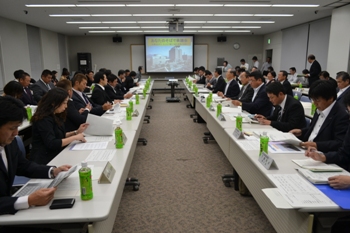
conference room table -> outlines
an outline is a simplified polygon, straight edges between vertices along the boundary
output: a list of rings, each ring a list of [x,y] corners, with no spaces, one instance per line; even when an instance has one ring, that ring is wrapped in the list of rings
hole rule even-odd
[[[115,174],[110,184],[99,184],[98,180],[108,161],[89,161],[87,166],[91,166],[92,172],[93,199],[88,201],[81,200],[80,195],[80,187],[78,173],[78,169],[69,177],[59,185],[55,194],[55,199],[64,198],[75,198],[75,205],[69,209],[49,210],[50,202],[47,206],[34,207],[19,211],[14,215],[4,215],[0,216],[0,225],[46,226],[62,229],[80,228],[87,226],[89,233],[106,233],[112,232],[113,227],[129,170],[138,141],[138,138],[141,131],[146,110],[150,100],[150,95],[146,95],[145,99],[140,96],[140,105],[134,104],[134,110],[138,110],[139,114],[137,117],[133,117],[131,121],[126,121],[126,117],[118,117],[122,121],[121,127],[127,139],[122,149],[116,149],[114,135],[111,135],[106,150],[111,150],[114,154],[111,160],[109,161],[115,170]],[[69,145],[48,164],[58,166],[66,164],[75,165],[80,165],[82,161],[86,160],[89,155],[93,150],[73,150],[72,148],[81,143],[76,141]],[[49,182],[52,180],[32,179],[28,182]],[[106,117],[110,118],[112,114],[106,114],[101,117]],[[113,116],[117,117],[118,112]],[[121,114],[126,114],[123,110]],[[101,153],[106,149],[101,149]],[[152,88],[153,82],[149,87]]]
[[[248,139],[238,139],[234,136],[235,126],[235,118],[230,114],[225,114],[224,109],[222,110],[225,117],[225,121],[221,121],[216,114],[216,103],[213,104],[214,112],[207,108],[202,96],[206,97],[206,94],[199,94],[195,99],[195,110],[205,121],[210,132],[235,170],[243,181],[276,231],[289,233],[304,232],[330,232],[333,224],[339,217],[348,216],[350,212],[342,209],[336,205],[332,207],[296,208],[284,209],[277,208],[263,191],[263,189],[272,188],[277,188],[267,175],[270,174],[297,174],[296,168],[299,168],[291,159],[305,159],[304,153],[295,153],[281,154],[269,153],[269,156],[273,158],[279,169],[268,170],[258,161],[259,157],[259,145],[255,142]],[[248,123],[242,123],[243,132],[268,131],[274,130],[271,126]],[[305,112],[311,111],[311,104],[306,106],[310,108],[305,108]],[[228,102],[223,102],[224,107]]]
[[[194,108],[195,108],[195,102],[194,95],[195,93],[193,89],[188,87],[186,82],[184,78],[183,83],[185,87],[185,94],[190,103],[191,107]],[[204,84],[194,84],[193,82],[193,85],[197,86],[198,90],[198,93],[208,93],[211,91],[206,88],[204,88]]]

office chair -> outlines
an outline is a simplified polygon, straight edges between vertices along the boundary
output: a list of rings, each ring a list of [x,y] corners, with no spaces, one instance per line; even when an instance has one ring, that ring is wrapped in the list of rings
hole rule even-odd
[[[310,101],[309,97],[302,95],[300,99],[300,102],[311,102],[311,99]]]
[[[231,174],[225,174],[222,176],[222,180],[225,186],[227,187],[231,187],[231,182],[234,183],[234,190],[238,191],[239,189],[238,185],[239,177],[238,173],[234,170],[234,167],[233,169],[233,173]]]
[[[137,178],[134,178],[130,177],[128,178],[127,179],[125,185],[126,186],[133,186],[133,191],[138,191],[140,186],[140,183]]]
[[[305,117],[306,127],[309,127],[311,122],[311,120],[307,117]]]
[[[15,193],[16,192],[25,184],[31,179],[23,176],[15,176],[15,178],[11,189],[11,193]],[[15,139],[19,148],[22,153],[22,156],[25,158],[26,153],[24,145],[22,139],[18,136],[16,136]]]

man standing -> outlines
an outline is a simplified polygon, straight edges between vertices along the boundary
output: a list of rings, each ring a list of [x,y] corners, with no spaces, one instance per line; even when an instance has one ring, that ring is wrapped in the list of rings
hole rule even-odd
[[[140,81],[142,77],[142,75],[143,67],[141,66],[138,67],[138,72],[135,78],[137,81],[137,82],[141,82]]]
[[[225,98],[237,98],[238,94],[239,96],[240,89],[238,84],[235,78],[236,75],[234,70],[233,69],[229,69],[226,74],[226,76],[227,82],[225,87],[224,92],[219,91],[218,90],[217,95],[222,97]]]
[[[257,57],[255,56],[254,55],[252,59],[253,63],[253,67],[256,67],[256,69],[259,69],[259,62]]]
[[[261,124],[266,125],[270,125],[278,130],[284,132],[288,132],[293,129],[298,128],[302,128],[306,126],[306,123],[304,113],[304,109],[300,102],[291,96],[285,94],[284,88],[281,83],[275,82],[269,85],[266,89],[267,94],[271,103],[275,106],[275,110],[271,116],[265,117],[261,115],[257,115],[255,116]]]
[[[314,55],[312,54],[310,54],[307,59],[308,59],[308,61],[311,65],[310,67],[309,74],[306,74],[305,77],[306,78],[308,79],[309,87],[311,87],[314,82],[318,80],[319,80],[319,75],[321,71],[321,67],[319,63],[316,59]]]
[[[290,83],[287,79],[288,73],[286,71],[282,70],[278,73],[278,80],[283,86],[285,90],[285,93],[288,95],[293,96],[293,93],[292,88]]]
[[[267,57],[266,60],[265,64],[264,62],[260,70],[263,75],[266,76],[268,71],[268,68],[272,66],[271,59],[271,57]]]
[[[25,104],[23,105],[37,105],[37,101],[34,99],[32,89],[31,91],[29,87],[31,78],[29,74],[24,72],[19,78],[18,82],[22,85],[23,89],[23,93],[21,97],[21,101]]]
[[[54,84],[51,82],[52,76],[52,75],[51,71],[46,69],[42,72],[41,77],[38,82],[34,83],[36,84],[31,85],[31,89],[32,89],[35,101],[39,102],[44,95],[51,89],[55,88]]]

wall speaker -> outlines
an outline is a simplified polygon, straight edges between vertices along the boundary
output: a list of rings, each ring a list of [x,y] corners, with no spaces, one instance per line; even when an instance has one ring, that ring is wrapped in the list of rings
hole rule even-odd
[[[122,37],[116,36],[114,37],[113,38],[113,42],[118,43],[122,42]]]
[[[217,42],[226,42],[226,36],[220,36],[218,37],[217,38]]]

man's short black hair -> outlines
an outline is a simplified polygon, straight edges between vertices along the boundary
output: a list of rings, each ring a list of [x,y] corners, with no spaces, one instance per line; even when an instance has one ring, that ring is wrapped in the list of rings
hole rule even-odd
[[[107,78],[108,82],[112,82],[111,83],[115,81],[117,78],[117,76],[113,74],[110,74]]]
[[[202,65],[201,67],[200,65],[199,70],[205,72],[205,69]]]
[[[9,122],[23,122],[23,120],[27,118],[26,109],[24,108],[24,104],[19,100],[11,96],[0,96],[0,104],[1,108],[0,115],[0,127],[1,127]]]
[[[259,79],[263,82],[264,82],[264,78],[261,72],[259,71],[254,71],[250,73],[249,76],[249,77],[253,77],[255,80],[259,80]]]
[[[220,68],[216,68],[215,71],[216,72],[220,75],[222,75],[222,69]]]
[[[252,60],[255,60],[253,61],[258,60],[257,57],[258,56],[253,56]]]
[[[105,72],[106,70],[106,68],[101,68],[100,67],[99,72]]]
[[[101,79],[102,81],[104,78],[104,74],[105,76],[104,72],[97,72],[94,76],[94,83],[99,83]]]
[[[17,79],[18,80],[24,72],[24,70],[20,70],[22,69],[14,71],[13,76],[14,74],[15,79]]]
[[[245,62],[245,59],[241,59],[240,62]]]
[[[337,94],[336,90],[330,80],[316,80],[311,86],[309,90],[309,97],[312,99],[322,98],[326,100],[333,99],[333,101],[337,99]]]
[[[285,90],[282,84],[278,82],[274,82],[272,83],[266,87],[266,91],[267,93],[272,94],[276,96],[278,96],[281,91],[284,95],[285,94]]]
[[[138,69],[138,71],[141,71],[143,67],[144,66],[139,66]]]
[[[308,57],[308,59],[313,60],[315,60],[316,59],[314,55],[312,54],[311,53]]]
[[[205,76],[213,74],[210,72],[212,71],[207,70],[204,71],[205,75]]]
[[[275,79],[276,75],[276,72],[274,71],[269,71],[271,72],[267,72],[270,73]]]
[[[129,69],[125,69],[125,72],[130,72],[130,70]]]
[[[348,73],[344,71],[341,71],[337,73],[336,78],[336,79],[341,78],[343,82],[344,81],[345,82],[347,80],[349,80],[350,83],[350,78],[349,73]]]
[[[43,69],[41,76],[46,77],[49,75],[53,76],[52,75],[52,72],[50,70],[46,69],[44,71]]]
[[[137,75],[135,71],[131,71],[129,75],[131,77],[136,77]]]
[[[106,76],[107,77],[111,74],[112,74],[111,70],[107,69],[104,71],[104,73]]]
[[[234,69],[230,69],[230,73],[232,73],[235,78],[236,75],[236,71]]]
[[[118,76],[121,76],[119,75],[125,74],[125,70],[119,70],[118,72]]]
[[[287,78],[288,76],[288,72],[287,72],[284,70],[280,70],[281,73],[282,71],[282,75]]]
[[[24,72],[23,72],[19,78],[18,80],[25,80],[25,79],[28,75],[30,78],[30,75],[28,73]]]
[[[194,70],[194,72],[197,72],[199,68],[197,67],[195,67]]]
[[[296,71],[296,68],[295,67],[291,67],[288,69],[295,71]]]
[[[330,76],[329,72],[325,71],[321,71],[319,75],[319,76],[323,76],[325,78],[330,78]]]
[[[271,71],[274,71],[274,68],[271,66],[270,65],[267,69]]]
[[[226,65],[228,64],[228,61],[227,61],[222,62],[227,64]]]
[[[310,73],[308,69],[305,69],[301,71],[303,72],[301,73],[305,74],[309,74]]]

